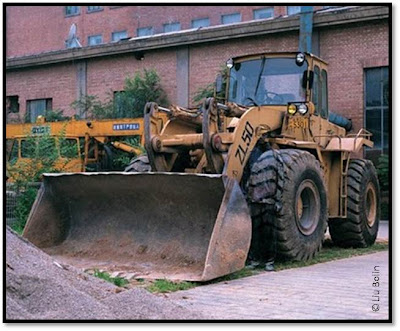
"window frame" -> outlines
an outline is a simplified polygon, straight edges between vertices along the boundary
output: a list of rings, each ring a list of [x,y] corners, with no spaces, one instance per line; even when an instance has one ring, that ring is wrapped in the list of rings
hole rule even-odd
[[[210,26],[210,18],[208,17],[205,17],[203,18],[192,19],[191,22],[191,28],[199,28],[206,27]],[[198,22],[207,20],[208,24],[207,25],[193,26],[193,23],[197,21]]]
[[[321,114],[322,118],[327,119],[329,118],[329,109],[328,90],[328,74],[326,70],[325,69],[321,69],[321,73],[320,77],[321,85],[320,91],[321,97]],[[325,79],[324,77],[325,74]]]
[[[169,23],[164,23],[163,26],[163,33],[170,33],[174,32],[181,31],[181,23],[179,22],[171,22]],[[178,25],[179,27],[179,29],[170,31],[165,31],[165,28],[168,26],[172,26],[174,25]]]
[[[149,26],[147,27],[138,27],[136,30],[136,36],[139,37],[145,37],[154,35],[154,30],[153,26]],[[146,29],[150,29],[151,33],[152,34],[139,35],[139,30],[143,30]]]
[[[88,36],[87,46],[88,45],[89,46],[96,46],[100,45],[104,43],[102,34],[95,34],[97,35],[92,35]],[[94,37],[99,37],[101,38],[101,42],[99,43],[94,44],[90,44],[91,37],[92,38],[96,38]]]
[[[6,112],[9,113],[19,113],[20,111],[19,95],[9,95],[7,96],[6,97]],[[9,99],[9,106],[7,109],[7,102]]]
[[[63,138],[60,142],[60,139],[57,139],[57,145],[59,156],[62,159],[67,159],[71,160],[76,159],[81,159],[80,146],[79,138],[71,137],[65,137],[67,138]],[[63,149],[64,147],[62,146],[63,142],[68,142],[70,141],[74,141],[75,146],[73,147],[77,147],[73,150],[75,150],[74,156],[67,156],[64,154],[63,153]]]
[[[86,11],[88,14],[96,12],[99,12],[104,10],[104,7],[102,6],[87,6],[87,11]],[[88,9],[91,7],[98,7],[94,9]]]
[[[287,16],[290,16],[299,14],[301,11],[301,6],[286,6]],[[297,11],[294,13],[289,13],[289,8],[295,8],[293,7],[298,7],[299,9],[299,11]]]
[[[228,24],[234,24],[242,22],[242,16],[240,12],[234,12],[236,13],[226,14],[222,14],[221,17],[221,24],[225,25]],[[227,17],[232,17],[236,15],[239,15],[239,20],[234,22],[232,22],[224,23],[224,18]]]
[[[387,78],[388,88],[390,88],[389,84],[390,80],[390,74],[388,66],[379,66],[377,67],[372,67],[364,68],[364,79],[363,116],[363,122],[364,128],[368,130],[367,125],[367,116],[368,110],[380,110],[380,146],[375,148],[375,143],[373,148],[368,150],[372,151],[371,155],[375,152],[380,151],[381,154],[385,154],[385,150],[389,151],[390,147],[389,141],[390,139],[390,133],[389,118],[387,119],[387,123],[388,129],[386,133],[388,137],[386,140],[387,144],[385,147],[385,113],[386,111],[389,117],[390,103],[390,95],[387,101],[387,105],[385,105],[384,100],[384,70],[387,69]],[[380,101],[381,101],[379,106],[367,106],[367,72],[372,69],[380,69]],[[363,154],[367,154],[365,149]]]
[[[262,8],[254,9],[253,12],[253,20],[257,20],[273,18],[274,16],[274,7],[265,7],[267,8]],[[263,18],[262,17],[258,18],[256,18],[256,13],[263,11],[268,11],[266,10],[271,11],[271,16]]]
[[[52,110],[53,98],[41,98],[39,99],[32,99],[26,100],[26,112],[25,117],[28,117],[29,119],[29,123],[35,123],[36,121],[36,119],[32,120],[32,115],[30,107],[31,103],[32,102],[41,100],[45,100],[46,105],[44,114],[41,114],[37,116],[44,115],[45,115],[47,110]]]
[[[10,164],[15,164],[20,157],[19,144],[19,139],[15,138],[9,138],[7,139],[6,140],[6,158],[7,162],[12,163]],[[15,156],[14,158],[12,157]]]
[[[114,42],[118,42],[122,40],[123,39],[129,38],[128,37],[128,31],[126,30],[121,30],[119,31],[115,31],[111,33],[111,41]],[[114,35],[119,33],[125,33],[126,36],[122,38],[117,39],[119,40],[114,40]]]
[[[64,6],[64,13],[65,17],[69,17],[76,16],[80,15],[81,11],[81,6]],[[77,8],[77,12],[76,13],[72,13],[68,14],[66,9],[70,7],[75,7]]]

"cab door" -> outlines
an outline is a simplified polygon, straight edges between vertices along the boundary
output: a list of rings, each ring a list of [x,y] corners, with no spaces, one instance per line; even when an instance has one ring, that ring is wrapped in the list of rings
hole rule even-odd
[[[314,139],[318,143],[322,146],[325,147],[329,140],[326,136],[328,133],[328,119],[329,115],[328,106],[328,80],[326,68],[319,63],[315,63],[313,69],[314,75],[314,79],[312,91],[312,101],[315,108],[314,113],[311,117],[310,129],[311,129]]]

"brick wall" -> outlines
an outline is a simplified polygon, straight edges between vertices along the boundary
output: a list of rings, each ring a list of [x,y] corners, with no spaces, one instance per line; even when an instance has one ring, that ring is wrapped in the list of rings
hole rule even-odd
[[[388,42],[389,27],[386,22],[378,21],[374,23],[349,25],[341,28],[333,28],[321,30],[320,35],[320,43],[321,57],[329,63],[329,107],[331,110],[348,117],[352,118],[354,131],[358,131],[363,126],[364,116],[364,69],[370,67],[388,66],[389,47]]]
[[[29,100],[53,98],[53,109],[59,109],[66,110],[71,115],[72,111],[69,106],[76,98],[76,71],[73,64],[66,65],[60,64],[59,65],[45,66],[37,68],[19,70],[6,74],[6,95],[19,95],[20,110],[19,115],[22,119],[26,111],[26,102]],[[11,116],[16,120],[17,115]]]
[[[190,29],[192,19],[210,18],[210,25],[221,25],[221,14],[240,13],[242,22],[253,20],[253,10],[261,8],[271,8],[271,6],[104,6],[102,11],[87,13],[87,6],[80,6],[80,15],[65,16],[65,6],[6,6],[6,22],[7,32],[6,45],[7,57],[23,56],[64,49],[69,30],[74,22],[77,26],[77,36],[82,46],[87,46],[88,36],[102,34],[104,43],[111,42],[111,32],[127,30],[128,37],[135,37],[137,28],[153,26],[155,33],[162,33],[164,23],[181,22],[181,30]],[[274,13],[276,17],[286,15],[286,6],[274,6]]]
[[[389,27],[387,21],[377,21],[315,30],[320,35],[320,57],[329,62],[329,97],[330,109],[353,119],[355,130],[363,126],[364,88],[364,68],[388,65],[388,39]],[[172,104],[177,101],[176,63],[176,48],[168,49],[146,52],[143,61],[136,60],[134,54],[87,60],[87,93],[105,99],[110,91],[122,90],[125,77],[145,68],[156,70],[161,78],[162,84]],[[217,73],[226,60],[230,57],[266,51],[296,51],[298,46],[298,32],[289,32],[249,38],[236,39],[228,41],[194,45],[189,46],[189,87],[190,101],[198,89],[214,81]],[[19,95],[21,116],[26,112],[26,101],[32,99],[53,98],[53,109],[63,109],[65,114],[74,114],[69,104],[77,98],[77,84],[76,63],[66,63],[6,72],[6,95]],[[181,21],[189,24],[190,17],[181,16]],[[246,8],[248,15],[252,15],[252,9]],[[220,18],[220,12],[214,15]],[[109,11],[123,10],[117,8]],[[154,22],[160,21],[153,17]],[[165,12],[166,16],[173,15]],[[87,16],[93,17],[96,13]]]
[[[92,60],[88,60],[88,79],[87,77],[88,86],[87,93],[90,95],[97,95],[100,99],[105,100],[110,92],[123,90],[125,77],[132,76],[138,71],[145,69],[155,69],[161,79],[161,84],[172,102],[175,102],[176,90],[176,55],[175,50],[159,50],[155,52],[146,52],[143,61],[137,60],[134,55],[128,55]]]

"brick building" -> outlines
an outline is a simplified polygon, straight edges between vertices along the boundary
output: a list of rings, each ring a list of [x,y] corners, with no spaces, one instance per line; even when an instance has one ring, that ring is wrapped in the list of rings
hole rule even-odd
[[[69,104],[85,95],[96,95],[103,99],[112,91],[122,91],[125,77],[145,68],[156,70],[171,102],[186,106],[192,104],[192,99],[198,89],[212,82],[221,67],[229,57],[267,51],[298,51],[298,44],[300,7],[292,6],[89,6],[7,6],[5,11],[6,29],[6,75],[7,121],[14,121],[31,113],[36,115],[48,108],[64,110],[64,114],[72,115],[74,111]],[[355,132],[364,125],[373,132],[377,153],[388,148],[388,121],[390,10],[389,6],[354,6],[329,8],[314,7],[313,28],[313,53],[329,62],[329,109],[352,119]],[[75,28],[74,38],[68,38],[69,32]]]

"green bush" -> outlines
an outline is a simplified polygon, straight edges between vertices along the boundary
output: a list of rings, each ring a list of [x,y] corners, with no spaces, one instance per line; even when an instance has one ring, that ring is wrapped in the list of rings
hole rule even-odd
[[[112,91],[108,93],[108,97],[103,103],[97,96],[89,95],[73,102],[70,106],[82,115],[80,116],[92,119],[128,118],[143,117],[144,108],[146,103],[150,101],[156,102],[160,105],[167,106],[168,102],[166,95],[160,83],[160,79],[155,70],[145,70],[142,72],[136,72],[133,77],[128,77],[125,79],[124,90],[119,92],[113,93]]]
[[[14,184],[15,190],[17,193],[17,203],[15,211],[17,220],[12,227],[17,233],[22,233],[31,209],[36,197],[37,189],[30,184],[41,181],[43,173],[47,173],[62,172],[69,161],[68,155],[73,155],[72,151],[75,147],[67,143],[65,136],[65,129],[57,139],[60,145],[60,153],[67,158],[62,161],[66,163],[60,163],[60,154],[54,137],[50,136],[49,132],[39,135],[30,135],[26,137],[23,147],[21,148],[21,152],[27,158],[26,160],[7,164],[7,174],[11,179]]]
[[[389,183],[390,185],[389,178],[389,156],[386,154],[382,154],[384,155],[381,155],[378,161],[377,171],[380,184],[382,192],[383,191],[387,191],[389,188]]]
[[[33,204],[36,198],[37,192],[37,188],[31,187],[27,187],[24,191],[19,194],[17,201],[15,212],[16,220],[11,226],[14,231],[21,235],[24,229],[28,217]]]
[[[72,118],[68,116],[64,116],[63,111],[61,110],[46,110],[45,115],[46,122],[51,122],[66,121],[71,119]]]
[[[68,116],[64,116],[63,111],[58,109],[56,110],[45,110],[44,116],[46,120],[46,122],[52,122],[65,121],[70,119],[72,118]],[[24,122],[27,123],[31,123],[31,116],[29,112],[27,111],[24,116]]]

